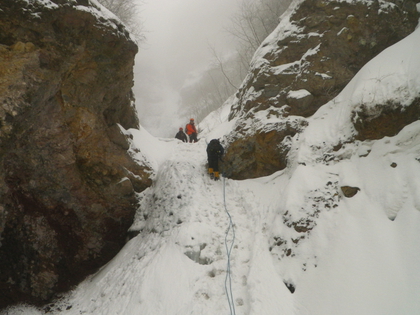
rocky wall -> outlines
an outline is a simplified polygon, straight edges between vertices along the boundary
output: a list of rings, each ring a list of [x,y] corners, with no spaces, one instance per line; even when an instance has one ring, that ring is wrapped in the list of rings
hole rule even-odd
[[[305,125],[304,120],[316,112],[318,108],[335,97],[364,65],[382,51],[411,33],[418,23],[418,14],[415,1],[347,1],[299,0],[293,2],[289,11],[283,16],[279,26],[263,43],[255,55],[248,75],[236,95],[237,98],[231,109],[229,120],[236,120],[235,130],[227,135],[225,144],[228,148],[225,159],[225,175],[235,179],[241,179],[265,176],[286,167],[289,148],[289,137],[302,131]],[[258,143],[258,150],[243,151],[244,143]],[[262,140],[267,132],[276,142]],[[264,150],[264,156],[257,153]]]
[[[60,292],[67,290],[110,260],[124,244],[128,227],[131,225],[137,204],[136,194],[150,185],[150,168],[134,161],[127,150],[131,145],[121,129],[138,128],[138,119],[133,104],[133,67],[137,46],[121,23],[106,10],[87,0],[48,0],[42,1],[2,0],[0,10],[0,269],[0,308],[19,302],[44,303]]]

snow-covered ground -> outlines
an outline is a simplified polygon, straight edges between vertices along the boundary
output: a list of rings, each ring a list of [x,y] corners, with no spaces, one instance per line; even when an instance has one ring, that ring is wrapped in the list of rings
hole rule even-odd
[[[205,138],[194,144],[181,143],[177,140],[152,138],[145,130],[131,130],[134,136],[134,143],[141,147],[148,142],[142,153],[155,164],[156,174],[154,185],[141,194],[141,205],[132,229],[140,231],[111,262],[76,288],[72,293],[50,308],[50,314],[169,315],[204,314],[209,315],[231,314],[226,293],[227,258],[225,240],[229,223],[228,210],[234,223],[235,240],[230,259],[233,298],[235,302],[235,314],[300,314],[304,315],[327,314],[396,315],[417,314],[420,309],[420,198],[420,139],[420,123],[414,123],[396,137],[383,139],[354,149],[357,154],[334,165],[299,165],[296,169],[276,173],[268,177],[241,181],[223,179],[217,182],[210,180],[206,173]],[[300,217],[305,218],[316,206],[321,210],[316,218],[316,225],[308,236],[295,246],[290,246],[293,253],[288,256],[281,250],[281,246],[272,246],[275,235],[285,240],[295,239],[300,234],[283,224],[288,211],[295,221]],[[351,185],[359,187],[360,191],[351,199],[331,194],[337,185]],[[9,314],[44,314],[34,308],[22,307],[9,310]],[[292,284],[295,288],[293,295],[284,283]],[[229,233],[227,239],[229,245],[233,235]],[[331,207],[322,207],[326,201]],[[363,157],[369,149],[370,155]]]

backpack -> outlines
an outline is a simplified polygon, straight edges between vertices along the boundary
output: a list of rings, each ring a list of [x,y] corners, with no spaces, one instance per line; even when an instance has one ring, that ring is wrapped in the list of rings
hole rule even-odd
[[[207,152],[212,154],[216,153],[218,156],[222,156],[224,152],[224,150],[218,139],[212,139],[209,144],[207,148]]]

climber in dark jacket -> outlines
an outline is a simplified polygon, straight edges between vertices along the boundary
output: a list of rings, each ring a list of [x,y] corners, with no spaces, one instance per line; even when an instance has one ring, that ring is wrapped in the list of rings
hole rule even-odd
[[[214,139],[212,140],[211,140],[207,147],[208,165],[208,171],[210,175],[210,177],[214,179],[214,180],[218,180],[219,178],[219,159],[221,159],[224,153],[224,149],[220,143],[218,139]]]
[[[180,126],[179,131],[175,136],[175,138],[176,138],[184,142],[188,142],[187,136],[186,135],[183,131],[183,128],[181,127]]]

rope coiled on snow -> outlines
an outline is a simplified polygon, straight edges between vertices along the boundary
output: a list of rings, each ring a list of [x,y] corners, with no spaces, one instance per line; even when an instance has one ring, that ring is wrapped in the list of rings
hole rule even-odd
[[[226,189],[225,178],[223,175],[223,189],[224,207],[227,214],[229,218],[229,225],[225,237],[225,246],[227,254],[227,268],[225,280],[225,289],[228,300],[231,315],[236,315],[232,290],[231,269],[230,260],[231,252],[234,244],[235,238],[235,231],[232,218],[227,208],[226,203]],[[231,229],[232,231],[232,238],[231,243],[229,248],[228,244],[228,236]]]

